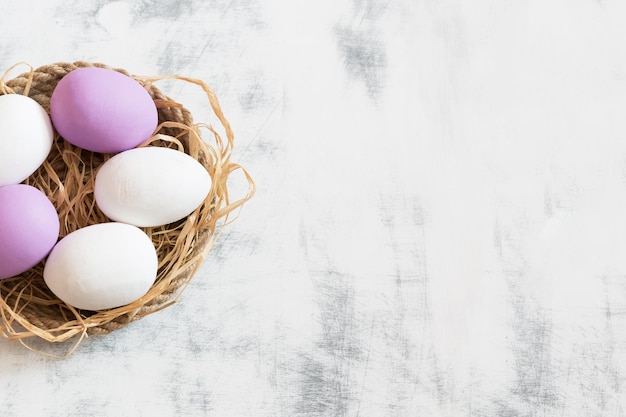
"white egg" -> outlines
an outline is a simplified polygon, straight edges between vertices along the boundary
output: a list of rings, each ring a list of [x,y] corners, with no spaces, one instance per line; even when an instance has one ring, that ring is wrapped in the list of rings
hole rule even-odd
[[[199,162],[183,152],[161,147],[143,147],[129,150],[118,154],[102,165],[96,175],[94,195],[98,206],[106,216],[115,221],[122,222],[142,227],[148,227],[164,225],[181,219],[193,212],[206,199],[211,187],[211,178],[208,172]]]
[[[35,171],[45,160],[51,150],[54,134],[50,119],[44,108],[31,98],[17,94],[7,94],[0,96],[0,186],[20,183]]]
[[[100,310],[114,308],[128,304],[144,296],[156,279],[158,263],[155,247],[149,237],[140,229],[129,224],[111,222],[89,226],[77,230],[64,237],[53,249],[48,258],[44,270],[44,280],[51,291],[60,299],[66,303],[80,309],[91,310]]]

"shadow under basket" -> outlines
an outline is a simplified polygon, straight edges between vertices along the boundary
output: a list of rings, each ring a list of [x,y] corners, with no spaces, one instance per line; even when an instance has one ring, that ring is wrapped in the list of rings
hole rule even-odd
[[[176,303],[224,226],[230,223],[229,214],[238,209],[254,195],[255,184],[244,167],[229,161],[233,145],[233,132],[220,107],[215,93],[202,81],[180,76],[146,77],[130,75],[124,70],[93,63],[77,62],[73,63],[57,63],[36,68],[7,81],[8,74],[15,66],[10,68],[0,80],[0,94],[21,94],[29,96],[43,106],[49,114],[51,95],[61,78],[76,68],[94,66],[113,69],[131,77],[144,86],[153,99],[158,111],[159,124],[154,135],[141,146],[159,146],[181,150],[200,162],[212,177],[212,187],[206,199],[192,214],[177,222],[159,227],[141,228],[152,240],[157,251],[159,263],[157,279],[148,292],[138,300],[122,307],[100,311],[77,310],[58,299],[47,287],[43,278],[44,261],[17,277],[0,280],[0,334],[7,339],[21,342],[26,348],[49,354],[39,346],[74,341],[64,356],[69,356],[86,336],[108,334],[148,315]],[[24,183],[34,186],[46,194],[57,210],[60,222],[60,238],[82,227],[110,221],[96,206],[93,193],[97,168],[113,155],[94,153],[72,145],[55,132],[54,144],[47,160]],[[152,84],[162,79],[176,79],[199,86],[206,93],[210,106],[225,132],[224,140],[210,125],[194,123],[188,109],[165,95]],[[248,183],[248,193],[238,201],[230,201],[226,184],[229,175],[238,170],[242,171]],[[204,141],[200,133],[210,134],[211,143]]]

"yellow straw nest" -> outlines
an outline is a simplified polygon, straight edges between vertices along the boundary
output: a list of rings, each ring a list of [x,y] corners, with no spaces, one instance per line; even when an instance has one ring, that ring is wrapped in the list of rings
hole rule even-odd
[[[43,262],[21,275],[0,281],[0,334],[7,339],[21,342],[25,347],[36,351],[27,340],[40,339],[54,343],[76,340],[66,355],[70,354],[87,335],[106,334],[125,327],[130,323],[176,303],[224,226],[230,222],[229,214],[238,209],[253,196],[255,189],[254,182],[244,168],[230,161],[233,144],[233,132],[221,109],[215,93],[203,81],[175,75],[158,77],[133,76],[122,69],[116,70],[133,78],[146,88],[158,108],[159,124],[153,136],[141,146],[156,146],[173,148],[185,152],[201,163],[211,175],[213,183],[209,194],[201,206],[186,218],[165,226],[142,229],[152,240],[157,251],[159,262],[157,279],[146,295],[129,305],[104,311],[87,311],[75,309],[58,299],[47,287],[43,279]],[[82,227],[110,221],[96,206],[93,194],[95,177],[98,167],[113,155],[95,153],[73,146],[56,133],[51,152],[43,165],[23,182],[37,188],[46,194],[56,208],[60,221],[60,238]],[[76,62],[72,63],[57,63],[36,68],[7,81],[11,66],[0,80],[0,94],[21,94],[29,96],[43,106],[49,114],[50,97],[60,79],[75,68],[93,66],[113,69],[103,64]],[[155,87],[152,83],[164,79],[176,79],[197,85],[206,93],[211,109],[221,124],[225,139],[209,125],[194,123],[188,110]],[[227,185],[229,175],[238,170],[242,171],[248,183],[248,193],[237,201],[230,201]],[[212,138],[210,144],[202,139],[201,130]]]

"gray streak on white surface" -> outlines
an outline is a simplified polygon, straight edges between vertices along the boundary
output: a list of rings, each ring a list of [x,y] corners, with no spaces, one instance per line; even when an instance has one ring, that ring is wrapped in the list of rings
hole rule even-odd
[[[519,2],[432,0],[212,1],[25,1],[0,4],[2,68],[24,59],[35,66],[58,61],[97,60],[139,74],[180,74],[203,79],[213,86],[236,133],[235,159],[249,169],[258,184],[258,193],[213,249],[179,304],[110,335],[90,338],[66,361],[53,360],[26,351],[19,344],[0,341],[0,415],[99,416],[103,415],[250,416],[621,416],[625,413],[626,211],[626,90],[625,5],[619,1],[568,0]],[[164,91],[189,107],[197,121],[215,123],[200,91],[176,82],[162,82]],[[233,193],[241,195],[243,181],[233,180]]]

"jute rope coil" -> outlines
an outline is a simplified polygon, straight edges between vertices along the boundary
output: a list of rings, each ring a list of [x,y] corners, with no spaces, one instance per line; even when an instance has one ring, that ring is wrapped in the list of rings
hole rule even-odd
[[[129,305],[109,310],[95,312],[78,310],[62,302],[51,293],[44,283],[42,263],[18,277],[0,280],[0,334],[7,339],[19,341],[28,348],[33,349],[26,341],[35,336],[49,342],[64,342],[76,337],[77,341],[67,355],[71,354],[86,335],[107,334],[177,302],[224,226],[230,222],[229,215],[251,198],[255,190],[254,182],[244,168],[230,161],[234,136],[232,130],[221,109],[215,93],[202,81],[181,76],[147,77],[131,75],[121,68],[115,70],[130,76],[143,85],[153,98],[158,110],[159,125],[153,136],[140,146],[159,146],[179,149],[199,161],[210,173],[213,183],[210,193],[201,206],[185,219],[162,227],[142,228],[152,240],[157,250],[159,265],[157,279],[147,294]],[[99,166],[112,156],[86,151],[72,145],[56,134],[52,150],[45,163],[24,182],[36,187],[48,196],[56,208],[60,221],[60,238],[82,227],[109,221],[95,204],[93,193],[95,174]],[[31,70],[7,81],[11,66],[0,80],[0,94],[24,94],[34,99],[49,112],[50,98],[54,89],[61,78],[74,69],[88,66],[109,67],[102,64],[76,62],[72,63],[56,63]],[[163,79],[177,79],[200,86],[206,94],[211,107],[225,133],[225,139],[208,124],[195,124],[189,111],[156,88],[153,83]],[[226,183],[229,175],[240,169],[249,183],[248,194],[235,202],[230,200]],[[201,130],[208,132],[212,140],[210,144],[201,139]]]

